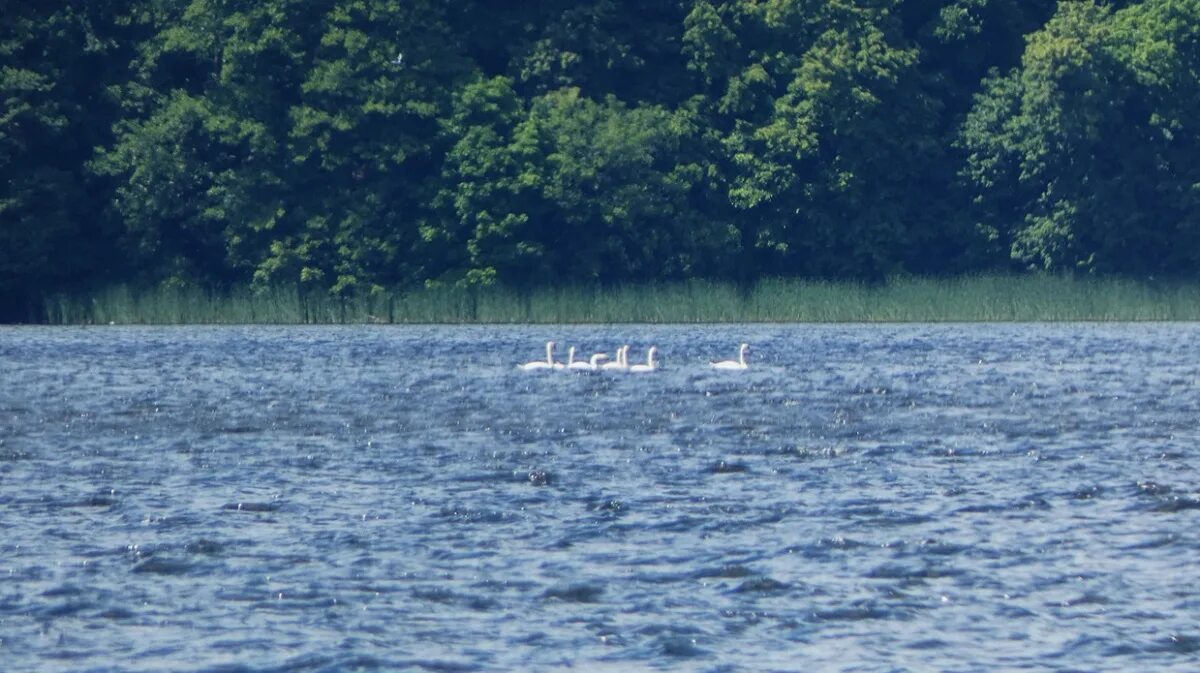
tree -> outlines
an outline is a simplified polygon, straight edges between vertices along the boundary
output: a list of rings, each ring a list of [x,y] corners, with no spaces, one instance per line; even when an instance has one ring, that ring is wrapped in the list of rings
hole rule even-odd
[[[452,208],[458,234],[465,242],[469,267],[463,277],[469,282],[501,281],[521,285],[560,281],[593,282],[681,277],[704,270],[721,231],[691,208],[690,198],[702,169],[681,159],[683,142],[695,131],[684,116],[646,105],[631,110],[611,96],[598,104],[571,87],[535,98],[527,108],[519,104],[509,79],[481,80],[463,91],[450,131],[458,140],[448,156],[446,184],[441,202]]]
[[[222,285],[246,280],[259,259],[253,232],[272,232],[288,217],[290,180],[286,136],[290,108],[296,101],[305,71],[306,39],[289,25],[311,26],[300,13],[305,3],[281,0],[266,3],[193,1],[160,6],[155,17],[156,33],[142,44],[136,64],[139,77],[124,90],[125,114],[116,126],[116,143],[100,151],[92,167],[117,181],[115,206],[124,224],[123,246],[130,254],[130,269],[147,281]]]
[[[1195,226],[1196,134],[1182,109],[1171,106],[1195,93],[1194,72],[1187,59],[1195,59],[1197,3],[1154,0],[1113,13],[1107,6],[1089,2],[1063,3],[1051,21],[1029,40],[1020,68],[991,80],[964,125],[961,143],[972,153],[964,173],[975,187],[978,224],[1025,266],[1041,269],[1112,273],[1191,273],[1198,254]]]
[[[208,283],[300,284],[345,293],[420,280],[428,266],[417,255],[439,159],[437,119],[445,114],[452,85],[468,69],[445,20],[445,3],[349,0],[324,5],[290,0],[255,2],[193,0],[179,13],[163,18],[158,35],[143,48],[140,83],[129,92],[131,116],[120,124],[117,144],[98,159],[96,169],[121,180],[117,202],[138,256],[153,278]]]
[[[38,297],[112,273],[112,236],[104,213],[108,198],[107,185],[84,168],[93,148],[106,141],[118,106],[105,87],[123,78],[131,44],[142,27],[131,18],[134,2],[113,1],[38,3],[0,1],[0,59],[0,168],[0,319],[32,319]]]
[[[720,134],[721,155],[713,159],[738,222],[742,267],[750,274],[876,277],[903,270],[935,223],[923,213],[924,202],[913,194],[930,191],[924,181],[927,167],[938,155],[933,129],[938,105],[921,88],[916,50],[904,41],[892,2],[819,2],[781,0],[767,3],[729,2],[718,5],[698,2],[688,19],[684,46],[706,96],[699,105],[708,126]]]

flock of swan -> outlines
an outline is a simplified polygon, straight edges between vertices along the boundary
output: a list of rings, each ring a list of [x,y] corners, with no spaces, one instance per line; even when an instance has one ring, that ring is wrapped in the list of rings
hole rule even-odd
[[[595,353],[585,360],[576,360],[576,347],[569,347],[567,362],[557,362],[554,358],[555,341],[547,341],[546,346],[546,359],[537,360],[518,365],[518,369],[526,371],[549,370],[605,371],[610,370],[644,373],[655,371],[658,367],[655,358],[658,351],[657,346],[651,346],[647,351],[645,363],[630,365],[628,358],[630,346],[625,344],[617,349],[615,360],[604,362],[609,359],[608,353]],[[748,368],[746,357],[750,346],[744,343],[739,346],[738,359],[710,362],[710,367],[720,370],[743,370]]]

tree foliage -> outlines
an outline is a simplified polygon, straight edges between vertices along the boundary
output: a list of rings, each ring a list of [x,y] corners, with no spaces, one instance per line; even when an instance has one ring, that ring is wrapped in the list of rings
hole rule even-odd
[[[1190,114],[1180,107],[1199,100],[1196,78],[1200,23],[1200,3],[1189,0],[1149,0],[1115,12],[1109,6],[1088,2],[1063,3],[1047,24],[1029,38],[1020,68],[989,79],[963,129],[962,142],[972,153],[964,170],[975,190],[980,225],[1020,263],[1036,268],[1107,273],[1191,274],[1200,252],[1196,245],[1197,187],[1200,181],[1194,157],[1198,139]]]
[[[1200,0],[602,0],[594,3],[407,0],[67,0],[44,4],[0,0],[0,316],[20,319],[42,293],[118,280],[207,286],[290,285],[342,295],[424,284],[608,283],[701,277],[751,280],[768,275],[877,279],[897,274],[1021,268],[1084,273],[1194,276],[1199,254],[1200,142],[1194,113],[1200,94]]]
[[[41,288],[65,287],[110,275],[114,243],[104,212],[109,195],[106,182],[86,168],[93,150],[108,143],[118,106],[108,87],[122,79],[132,52],[124,46],[143,35],[127,1],[35,3],[1,0],[0,9],[0,117],[0,316],[22,314]]]

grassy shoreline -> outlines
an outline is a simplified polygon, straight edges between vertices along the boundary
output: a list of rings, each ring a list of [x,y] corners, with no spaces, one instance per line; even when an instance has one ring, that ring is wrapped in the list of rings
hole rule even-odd
[[[342,299],[284,288],[215,294],[196,289],[169,288],[141,290],[119,285],[90,295],[50,297],[44,304],[46,324],[402,324],[603,323],[883,322],[1154,321],[1200,321],[1200,283],[1156,283],[1116,279],[1033,276],[973,276],[945,279],[902,278],[878,285],[786,279],[761,281],[748,291],[728,283],[702,281],[607,288],[567,287],[520,292],[501,288],[437,288]]]

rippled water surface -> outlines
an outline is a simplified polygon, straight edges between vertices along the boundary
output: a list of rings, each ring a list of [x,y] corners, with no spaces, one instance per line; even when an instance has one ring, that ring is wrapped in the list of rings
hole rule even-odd
[[[0,328],[0,669],[7,671],[498,671],[583,670],[789,671],[1200,670],[1200,412],[1200,326],[1189,324],[1081,325],[203,328]],[[631,342],[634,361],[656,343],[663,367],[652,374],[520,372],[513,365],[540,357],[550,338],[588,353]],[[739,341],[752,344],[750,370],[711,371],[708,359],[734,357]]]

